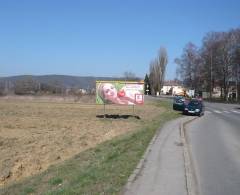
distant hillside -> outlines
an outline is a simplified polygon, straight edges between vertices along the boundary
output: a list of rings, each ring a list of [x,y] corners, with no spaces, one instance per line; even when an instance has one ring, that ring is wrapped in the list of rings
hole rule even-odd
[[[124,80],[124,78],[104,77],[94,77],[86,76],[88,77],[81,76],[77,76],[57,75],[44,75],[40,76],[26,75],[20,75],[18,76],[4,77],[0,77],[0,82],[2,83],[7,82],[5,81],[10,82],[10,85],[14,85],[19,82],[22,81],[31,80],[38,83],[51,85],[54,86],[60,86],[66,88],[75,88],[90,89],[95,88],[95,84],[96,80]],[[134,79],[137,80],[139,79]]]

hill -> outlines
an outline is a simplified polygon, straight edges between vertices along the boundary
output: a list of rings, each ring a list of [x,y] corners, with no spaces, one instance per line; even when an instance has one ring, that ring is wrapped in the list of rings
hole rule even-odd
[[[80,76],[57,75],[44,75],[40,76],[28,75],[18,75],[20,76],[0,77],[0,82],[8,82],[14,85],[15,84],[18,82],[23,81],[31,80],[38,83],[51,85],[64,87],[65,88],[74,88],[91,89],[95,87],[95,84],[96,80],[122,80],[123,78],[103,77]]]
[[[39,76],[31,75],[18,75],[20,76],[0,77],[0,87],[2,92],[6,89],[14,91],[23,91],[23,89],[29,91],[33,91],[41,87],[42,89],[46,88],[73,89],[80,89],[91,90],[95,88],[96,79],[97,80],[129,80],[125,78],[109,77],[101,77],[83,76],[79,76],[57,75],[43,75]],[[133,79],[130,80],[141,80],[137,78]],[[29,86],[31,86],[31,89],[29,89]]]

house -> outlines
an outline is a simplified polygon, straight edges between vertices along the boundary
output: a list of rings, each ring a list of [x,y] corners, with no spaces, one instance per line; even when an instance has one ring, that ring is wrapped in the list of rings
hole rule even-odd
[[[184,88],[181,82],[177,80],[167,80],[169,81],[165,81],[163,86],[161,90],[161,94],[168,95],[178,95],[183,94],[185,89]]]

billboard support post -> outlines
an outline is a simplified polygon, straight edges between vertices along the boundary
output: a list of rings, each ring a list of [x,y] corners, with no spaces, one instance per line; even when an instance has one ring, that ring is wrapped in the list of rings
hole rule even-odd
[[[105,103],[103,104],[104,106],[104,118],[106,118],[106,112]]]

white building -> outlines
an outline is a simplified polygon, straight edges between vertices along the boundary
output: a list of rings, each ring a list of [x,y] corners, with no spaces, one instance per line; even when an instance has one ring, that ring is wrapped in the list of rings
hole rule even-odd
[[[184,89],[180,82],[178,81],[171,80],[169,81],[165,81],[162,90],[161,88],[161,93],[165,95],[176,95],[183,94],[184,90]]]

